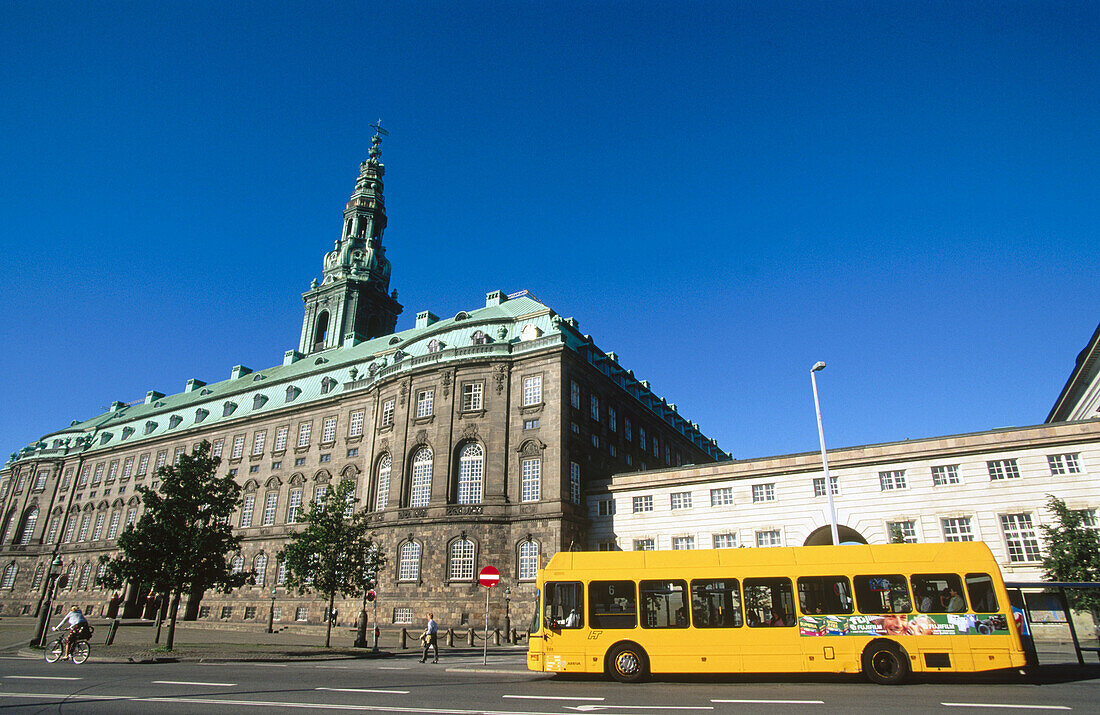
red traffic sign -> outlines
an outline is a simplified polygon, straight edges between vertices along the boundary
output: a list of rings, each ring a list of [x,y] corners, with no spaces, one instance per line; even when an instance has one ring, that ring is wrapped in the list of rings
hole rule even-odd
[[[490,566],[486,566],[479,571],[478,578],[479,583],[487,588],[491,588],[500,582],[500,572],[494,567]]]
[[[366,597],[367,601],[372,602],[375,600],[377,595],[375,590],[372,589],[367,592]]]

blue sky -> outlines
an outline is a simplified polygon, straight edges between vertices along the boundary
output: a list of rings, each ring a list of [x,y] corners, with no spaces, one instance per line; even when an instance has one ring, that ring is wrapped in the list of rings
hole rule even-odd
[[[1100,7],[1090,2],[552,2],[328,4],[7,2],[0,12],[0,237],[4,250],[0,446],[5,454],[45,434],[148,391],[179,392],[187,379],[224,380],[234,364],[269,367],[298,342],[301,298],[341,228],[341,214],[378,117],[392,133],[383,146],[389,225],[385,237],[406,328],[423,308],[444,316],[482,305],[486,291],[527,289],[580,327],[739,458],[817,449],[809,367],[825,359],[820,385],[827,443],[836,447],[1040,423],[1100,318],[1097,237],[1100,233]]]

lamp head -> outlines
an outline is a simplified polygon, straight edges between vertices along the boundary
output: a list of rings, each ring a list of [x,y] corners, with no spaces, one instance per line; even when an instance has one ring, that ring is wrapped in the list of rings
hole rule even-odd
[[[51,563],[51,567],[58,568],[62,566],[62,560],[60,555],[56,555]]]
[[[811,369],[811,372],[816,372],[821,370],[826,367],[826,363],[822,361],[817,361]]]

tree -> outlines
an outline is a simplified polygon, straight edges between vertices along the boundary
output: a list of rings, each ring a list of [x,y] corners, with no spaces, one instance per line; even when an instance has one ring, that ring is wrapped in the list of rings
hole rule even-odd
[[[128,526],[118,538],[119,556],[100,558],[107,564],[105,574],[99,581],[108,588],[120,588],[125,581],[150,584],[154,592],[170,595],[167,649],[173,650],[176,616],[182,593],[199,593],[215,587],[228,591],[249,581],[252,577],[251,572],[232,573],[226,555],[238,549],[241,537],[233,535],[228,519],[240,502],[240,487],[230,476],[220,477],[216,474],[221,458],[210,456],[210,443],[204,440],[189,454],[181,454],[176,464],[158,468],[154,476],[161,483],[157,491],[141,485],[136,488],[144,504],[143,514],[136,524]]]
[[[1047,507],[1056,516],[1055,526],[1042,525],[1047,554],[1043,560],[1046,576],[1054,582],[1091,582],[1100,581],[1100,532],[1085,523],[1085,513],[1067,508],[1063,500],[1048,494]],[[1095,622],[1100,623],[1100,593],[1095,589],[1072,589],[1069,594],[1072,608],[1089,611]]]
[[[330,646],[333,607],[336,593],[341,593],[346,598],[356,596],[375,586],[378,571],[385,563],[385,559],[369,537],[366,510],[355,511],[354,483],[348,479],[326,493],[323,499],[311,502],[303,518],[305,529],[292,535],[278,556],[286,565],[287,587],[302,593],[315,591],[327,597],[325,648]]]

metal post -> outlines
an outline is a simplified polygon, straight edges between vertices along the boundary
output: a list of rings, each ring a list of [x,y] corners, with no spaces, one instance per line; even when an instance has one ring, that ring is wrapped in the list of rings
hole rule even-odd
[[[379,648],[378,642],[380,633],[378,622],[378,617],[377,612],[378,606],[376,598],[373,604],[373,608],[374,634],[372,652],[378,653]]]
[[[487,664],[487,653],[489,620],[489,600],[491,589],[492,588],[486,587],[486,599],[484,635],[483,652],[483,664]]]
[[[506,608],[505,617],[505,624],[506,642],[512,644],[513,642],[511,634],[512,630],[511,625],[509,609],[510,603],[510,587],[505,587],[504,594]]]
[[[811,377],[821,451],[826,495],[830,521],[832,545],[840,545],[833,495],[832,482],[829,473],[825,443],[815,373],[827,366],[824,362],[819,361],[811,368]]]
[[[269,612],[269,618],[267,628],[267,634],[273,634],[274,613],[277,587],[273,587],[272,590],[270,607]]]
[[[44,646],[56,588],[56,583],[61,573],[55,575],[52,573],[53,567],[52,562],[48,574],[46,593],[46,597],[43,605],[40,610],[39,619],[35,637],[31,645]]]

